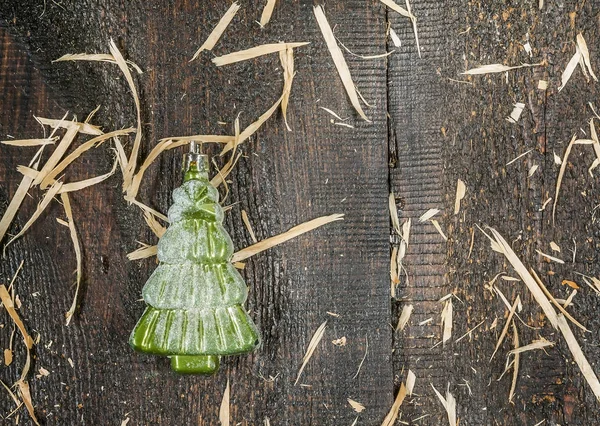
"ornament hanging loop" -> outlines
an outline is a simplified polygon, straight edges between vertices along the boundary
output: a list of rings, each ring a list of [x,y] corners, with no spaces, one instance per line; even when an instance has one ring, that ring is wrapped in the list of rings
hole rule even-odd
[[[200,153],[200,148],[197,142],[193,141],[190,144],[190,151],[184,155],[183,160],[182,167],[184,174],[184,180],[208,178],[208,173],[209,167],[208,156]]]

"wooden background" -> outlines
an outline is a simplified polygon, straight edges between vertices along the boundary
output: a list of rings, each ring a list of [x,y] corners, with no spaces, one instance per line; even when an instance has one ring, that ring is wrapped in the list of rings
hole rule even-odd
[[[367,60],[345,55],[357,87],[373,107],[367,110],[372,123],[362,122],[351,109],[313,15],[313,2],[280,0],[265,30],[257,25],[264,1],[246,1],[213,52],[218,55],[280,40],[312,42],[295,53],[297,71],[288,117],[292,132],[286,130],[279,112],[242,148],[246,154],[232,174],[229,201],[237,202],[225,223],[238,249],[252,244],[239,215],[245,208],[259,240],[284,231],[296,224],[324,214],[345,213],[347,218],[249,259],[244,275],[250,289],[248,308],[263,332],[263,346],[253,355],[225,359],[219,375],[209,378],[175,376],[165,359],[132,353],[126,341],[144,306],[139,300],[142,286],[155,266],[153,259],[130,263],[124,255],[137,247],[136,241],[156,242],[138,209],[122,200],[119,176],[72,196],[75,220],[84,248],[84,283],[78,313],[69,328],[63,323],[73,292],[75,262],[69,232],[54,219],[65,214],[56,202],[25,236],[12,245],[0,262],[0,281],[8,281],[21,261],[26,262],[15,287],[23,304],[20,311],[28,329],[41,335],[32,370],[44,367],[51,375],[30,380],[37,416],[46,425],[118,425],[129,417],[129,425],[215,425],[226,380],[231,380],[231,424],[262,425],[266,417],[272,425],[351,425],[357,415],[346,402],[349,397],[366,405],[356,425],[380,425],[409,367],[417,375],[416,393],[402,404],[402,424],[447,425],[445,414],[429,383],[456,396],[460,425],[590,425],[600,421],[599,406],[560,336],[544,325],[540,311],[520,281],[497,283],[511,301],[519,293],[524,300],[522,318],[537,329],[520,328],[523,343],[542,337],[558,342],[554,349],[523,354],[514,404],[507,403],[511,377],[501,378],[508,341],[493,362],[488,361],[508,313],[500,300],[483,287],[499,272],[516,275],[476,229],[472,254],[468,250],[476,224],[493,226],[502,233],[525,262],[543,273],[554,296],[566,298],[570,289],[560,281],[577,278],[575,271],[597,276],[600,229],[593,210],[598,204],[598,180],[586,174],[594,155],[590,147],[575,147],[565,173],[555,226],[541,204],[553,195],[558,170],[552,154],[562,155],[571,136],[588,130],[589,102],[598,102],[598,83],[586,82],[579,68],[559,94],[560,75],[575,50],[575,34],[583,31],[596,72],[600,72],[600,6],[592,0],[550,2],[539,11],[537,1],[416,0],[411,3],[418,22],[422,59],[417,54],[410,22],[374,0],[329,1],[324,9],[340,40],[353,51],[369,55],[395,49],[385,33],[390,23],[403,42],[387,59]],[[101,104],[94,122],[107,131],[135,125],[135,109],[128,89],[115,65],[98,63],[50,63],[65,53],[105,53],[112,37],[126,56],[146,71],[135,79],[140,91],[144,137],[140,156],[144,157],[161,137],[202,133],[229,133],[238,113],[244,127],[269,108],[280,95],[283,82],[277,54],[221,68],[210,63],[210,51],[187,63],[229,5],[218,1],[136,1],[97,0],[27,2],[7,0],[0,7],[0,139],[42,136],[33,114],[60,119],[67,110],[81,119]],[[410,278],[398,287],[398,301],[390,298],[389,269],[391,231],[386,199],[394,191],[402,220],[413,218],[412,236],[405,263]],[[181,151],[166,152],[148,171],[138,198],[162,212],[167,210],[172,189],[180,183]],[[600,336],[599,299],[589,288],[582,288],[571,311],[593,332],[585,336],[575,332],[589,361],[598,370]],[[15,168],[32,157],[33,149],[0,146],[0,211],[4,210],[21,179]],[[68,169],[70,181],[105,173],[113,161],[109,149],[95,149]],[[444,346],[432,347],[441,340],[439,297],[456,294],[453,339]],[[543,61],[545,66],[465,79],[459,72],[488,63],[516,64]],[[311,335],[324,320],[329,320],[325,336],[306,369],[299,386],[292,385]],[[10,367],[0,367],[0,377],[6,384],[15,382],[24,362],[24,347],[16,340],[16,360]],[[441,208],[440,222],[449,239],[445,242],[430,223],[415,223],[428,208]],[[35,190],[8,232],[16,234],[33,211],[40,193]],[[565,265],[543,262],[534,249],[549,252],[550,240],[560,244]],[[467,192],[460,215],[452,214],[457,178],[466,182]],[[411,322],[402,333],[393,331],[405,302],[415,306]],[[354,129],[336,126],[319,106],[330,108],[356,125]],[[518,125],[506,121],[514,102],[526,103]],[[3,312],[0,347],[8,348],[11,326]],[[15,408],[11,399],[1,391],[0,412],[4,417]],[[468,339],[454,340],[483,320],[487,321]],[[505,163],[531,148],[533,152],[508,167]],[[528,35],[534,53],[530,59],[522,47]],[[345,335],[347,346],[335,347],[330,341]],[[540,78],[550,82],[547,92],[536,89]],[[30,424],[26,410],[20,409],[20,424]],[[357,378],[353,377],[368,346],[368,354]],[[527,172],[535,163],[540,169],[530,178]],[[574,241],[577,247],[574,263],[570,263]]]

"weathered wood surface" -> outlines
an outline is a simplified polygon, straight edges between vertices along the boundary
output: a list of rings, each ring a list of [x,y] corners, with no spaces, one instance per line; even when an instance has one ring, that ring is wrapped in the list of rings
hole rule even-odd
[[[259,240],[319,215],[344,212],[347,218],[250,259],[244,274],[250,289],[248,307],[263,332],[263,345],[254,355],[227,359],[217,378],[179,377],[171,373],[166,360],[132,353],[126,339],[144,307],[139,300],[142,285],[155,266],[152,260],[130,263],[124,257],[139,241],[154,242],[139,211],[122,200],[119,177],[72,196],[76,224],[84,245],[85,282],[80,307],[73,324],[65,328],[63,318],[72,297],[74,256],[68,232],[54,220],[64,214],[57,202],[23,238],[14,243],[0,263],[0,280],[7,281],[23,259],[26,266],[16,285],[27,327],[41,334],[33,369],[47,368],[52,374],[30,381],[38,417],[46,424],[118,424],[128,416],[131,424],[218,424],[218,408],[227,378],[231,381],[232,424],[260,424],[268,417],[272,425],[350,425],[356,416],[345,399],[352,398],[367,406],[356,424],[380,425],[408,368],[417,374],[416,394],[402,405],[402,421],[422,425],[448,424],[430,383],[443,393],[447,386],[456,397],[461,425],[593,424],[600,421],[599,407],[560,337],[544,321],[522,282],[496,283],[511,301],[518,293],[525,302],[521,318],[535,330],[517,323],[523,344],[542,336],[558,343],[556,349],[523,354],[514,404],[508,404],[510,373],[499,381],[510,337],[492,362],[488,362],[507,313],[501,301],[483,287],[499,272],[516,275],[475,226],[491,225],[502,233],[525,263],[542,272],[553,295],[566,298],[570,289],[560,281],[577,278],[573,271],[598,276],[598,224],[593,214],[598,199],[595,181],[586,172],[594,157],[591,147],[577,146],[571,155],[553,226],[550,207],[538,211],[548,197],[553,197],[558,168],[553,162],[553,151],[561,156],[571,135],[585,129],[591,114],[586,102],[598,100],[598,83],[587,83],[579,69],[559,94],[560,75],[575,49],[575,35],[583,30],[595,67],[600,54],[599,7],[592,2],[549,3],[540,12],[537,1],[508,5],[502,2],[419,1],[411,5],[418,20],[422,59],[418,58],[410,21],[384,8],[380,2],[351,0],[326,4],[326,13],[340,40],[356,53],[373,54],[386,50],[386,24],[391,24],[404,43],[391,57],[370,62],[346,55],[356,85],[373,107],[367,113],[374,123],[351,119],[355,129],[332,125],[320,105],[355,118],[314,19],[311,2],[279,2],[266,29],[257,26],[264,1],[246,2],[215,49],[216,55],[279,40],[312,42],[296,52],[296,74],[288,119],[294,132],[286,131],[279,112],[243,148],[246,154],[231,176],[229,201],[238,202],[225,221],[238,249],[251,243],[239,213],[245,208]],[[276,55],[218,69],[211,64],[209,52],[190,65],[187,61],[227,8],[219,2],[120,2],[104,0],[30,5],[11,0],[0,7],[0,107],[0,136],[37,137],[41,131],[31,114],[60,118],[67,109],[81,118],[101,103],[96,122],[107,130],[134,125],[135,110],[128,90],[115,65],[95,63],[50,63],[64,53],[105,52],[112,36],[128,58],[143,66],[145,74],[138,77],[144,127],[143,158],[162,136],[229,132],[238,112],[244,125],[254,120],[280,96],[283,78]],[[397,194],[401,218],[413,218],[410,246],[404,262],[410,278],[398,286],[398,301],[390,301],[388,191]],[[180,151],[165,153],[146,175],[139,198],[163,212],[168,208],[172,189],[180,182]],[[572,311],[593,333],[584,336],[574,331],[594,368],[600,361],[596,295],[582,287]],[[21,179],[14,167],[27,161],[34,150],[0,146],[0,199],[2,210]],[[69,168],[69,180],[105,173],[112,161],[109,149],[97,149]],[[327,318],[329,329],[300,381],[312,387],[292,386],[311,334]],[[469,78],[458,75],[465,69],[496,62],[512,65],[545,61],[544,67]],[[440,297],[455,292],[453,340],[440,346]],[[542,261],[534,249],[550,252],[549,241],[560,244],[564,260],[570,260],[574,237],[578,247],[575,262],[559,265]],[[441,208],[440,223],[450,240],[445,242],[430,223],[417,224],[417,218],[429,208]],[[15,364],[1,369],[0,379],[13,383],[23,364],[23,349],[18,341]],[[391,333],[404,303],[415,305],[412,321],[403,332]],[[456,179],[464,180],[468,190],[459,215],[453,215]],[[29,200],[10,231],[16,233],[34,210],[36,200]],[[515,101],[527,105],[518,125],[505,122]],[[8,347],[11,326],[3,313],[0,347]],[[485,318],[486,322],[468,338],[453,342]],[[3,415],[15,406],[7,396],[0,399]],[[333,346],[330,340],[345,335],[349,342],[344,348]],[[368,337],[368,354],[357,379],[352,379],[364,354]],[[534,58],[521,48],[528,32]],[[547,92],[536,89],[540,78],[551,81]],[[532,153],[506,167],[507,162],[531,148]],[[526,175],[533,164],[541,166],[532,177]],[[421,327],[417,323],[431,317],[434,321]],[[22,408],[21,423],[30,421]]]

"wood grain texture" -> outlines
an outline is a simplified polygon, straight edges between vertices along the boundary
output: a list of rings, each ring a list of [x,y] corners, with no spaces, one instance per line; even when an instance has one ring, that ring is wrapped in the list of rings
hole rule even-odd
[[[295,53],[297,73],[287,119],[294,132],[287,131],[278,112],[243,149],[246,154],[234,171],[227,203],[237,202],[225,221],[238,249],[251,243],[239,214],[245,208],[260,240],[297,224],[323,214],[346,213],[346,219],[250,259],[243,274],[251,290],[247,306],[263,333],[263,345],[254,355],[224,359],[221,373],[215,378],[174,376],[165,359],[132,353],[126,341],[144,306],[139,300],[141,288],[156,264],[151,260],[131,264],[124,257],[139,241],[155,241],[138,210],[122,201],[118,178],[73,196],[74,217],[84,245],[85,284],[80,310],[71,326],[65,329],[62,319],[71,297],[72,248],[67,232],[53,223],[62,213],[57,202],[31,231],[10,249],[2,265],[2,279],[10,276],[25,253],[32,253],[36,262],[26,261],[24,274],[17,287],[24,300],[23,313],[29,326],[42,334],[35,365],[47,368],[51,375],[31,382],[38,417],[48,424],[120,424],[127,414],[133,424],[217,425],[219,404],[228,377],[231,383],[231,420],[237,424],[259,424],[268,416],[272,424],[351,424],[356,415],[345,399],[352,398],[368,407],[360,419],[373,425],[383,419],[393,399],[388,262],[387,171],[386,63],[350,62],[355,81],[364,96],[376,105],[370,112],[374,124],[358,123],[355,130],[334,126],[318,105],[325,105],[350,116],[345,94],[313,16],[312,4],[304,2],[281,3],[264,31],[255,23],[263,2],[246,2],[213,52],[218,55],[277,40],[312,42]],[[12,86],[38,87],[19,81],[39,71],[35,84],[49,87],[48,93],[35,96],[76,113],[80,118],[100,103],[102,107],[94,121],[108,130],[134,124],[133,101],[114,64],[50,63],[64,53],[105,52],[111,36],[126,55],[145,69],[144,75],[134,77],[140,88],[144,134],[143,157],[161,137],[199,133],[229,133],[239,112],[243,127],[253,121],[280,96],[283,81],[277,55],[216,69],[208,52],[189,65],[188,61],[227,7],[219,2],[101,2],[47,3],[46,10],[14,2],[0,12],[5,21],[1,46],[14,52],[3,58],[8,70],[1,89],[12,92]],[[385,49],[385,13],[359,0],[327,6],[328,18],[364,51]],[[147,172],[139,198],[162,212],[169,208],[172,189],[181,182],[180,151],[167,153]],[[299,381],[311,387],[292,386],[308,342],[320,323],[329,320],[326,335]],[[90,176],[104,171],[112,159],[108,148],[92,151],[72,171]],[[3,206],[17,183],[15,154],[3,158],[2,175],[13,180],[1,186]],[[4,133],[25,131],[3,109]],[[15,64],[27,57],[33,58],[34,70],[21,71]],[[5,369],[2,378],[11,383],[17,376],[17,365]],[[14,111],[21,123],[31,114],[17,101],[19,108]],[[349,341],[346,347],[335,347],[330,341],[345,335]],[[353,378],[367,347],[368,353],[358,378]],[[15,232],[27,217],[24,211],[10,231]],[[10,412],[10,400],[3,400],[2,412]],[[38,298],[26,297],[35,289],[41,294]],[[359,31],[353,23],[361,22],[365,29]],[[330,317],[326,311],[339,313],[339,318]]]

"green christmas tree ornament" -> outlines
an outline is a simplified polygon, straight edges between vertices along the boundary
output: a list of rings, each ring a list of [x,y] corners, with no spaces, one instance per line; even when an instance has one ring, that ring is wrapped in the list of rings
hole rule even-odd
[[[130,336],[130,344],[136,351],[169,357],[171,361],[171,368],[176,372],[194,374],[212,374],[218,371],[220,356],[250,353],[259,343],[260,339],[258,330],[243,306],[247,298],[247,287],[242,277],[230,261],[233,254],[233,242],[223,226],[224,211],[218,203],[219,193],[208,180],[208,157],[199,153],[196,143],[192,143],[190,152],[184,156],[184,183],[173,192],[173,204],[168,212],[170,225],[158,243],[158,256],[159,264],[142,289],[143,298],[148,306]]]

